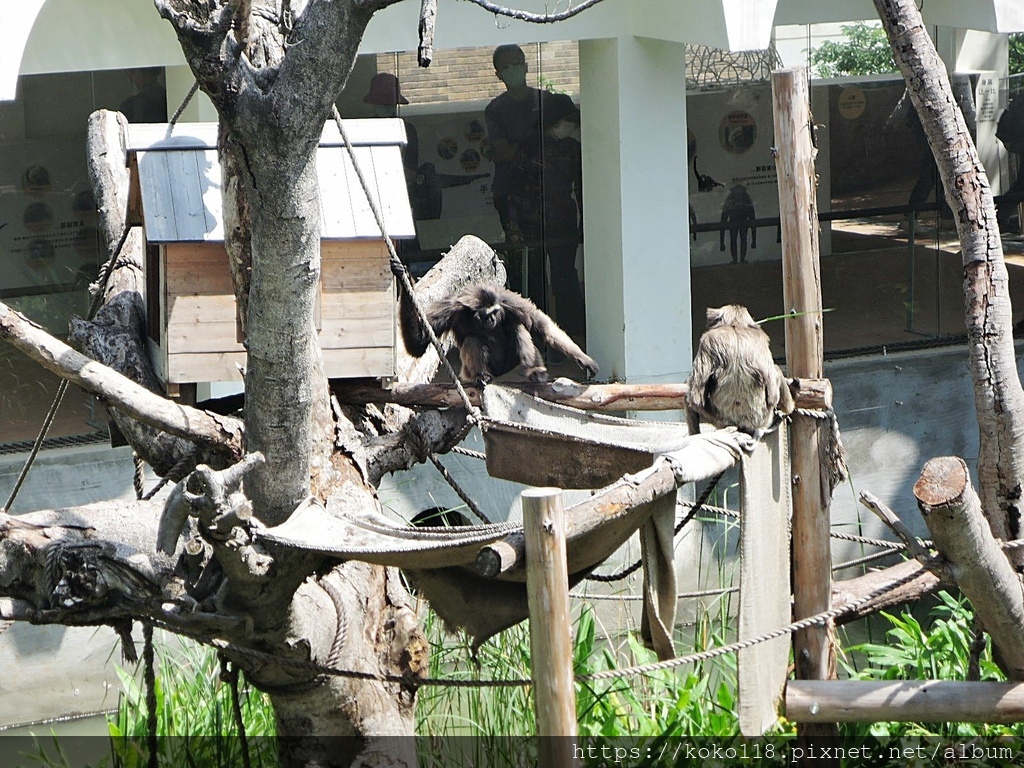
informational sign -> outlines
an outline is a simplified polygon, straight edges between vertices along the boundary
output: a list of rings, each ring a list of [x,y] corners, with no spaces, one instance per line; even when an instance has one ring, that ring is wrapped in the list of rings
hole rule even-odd
[[[864,90],[858,86],[850,86],[842,89],[837,99],[837,103],[839,114],[844,118],[848,120],[855,120],[859,118],[864,114],[867,103],[867,98]]]
[[[977,77],[977,84],[975,90],[975,103],[977,123],[991,123],[997,120],[999,109],[999,85],[996,72],[981,72]]]
[[[744,86],[734,90],[690,94],[687,98],[688,183],[691,225],[714,223],[722,225],[721,231],[699,232],[690,241],[691,263],[695,266],[758,261],[781,258],[777,225],[756,225],[758,219],[778,217],[778,191],[774,158],[771,151],[773,128],[770,86]]]
[[[409,115],[403,115],[417,130],[420,146],[418,173],[409,186],[420,246],[425,250],[446,249],[465,234],[473,234],[492,244],[501,242],[504,236],[491,198],[491,184],[493,176],[490,147],[487,140],[482,109],[470,111]]]
[[[67,286],[83,279],[87,281],[95,276],[97,263],[96,209],[86,173],[84,142],[4,144],[0,158],[0,292],[7,297],[16,296],[20,291],[37,295],[45,289],[67,290]]]

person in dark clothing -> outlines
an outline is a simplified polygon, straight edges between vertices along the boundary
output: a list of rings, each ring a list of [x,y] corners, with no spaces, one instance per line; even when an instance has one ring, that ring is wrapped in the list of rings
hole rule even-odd
[[[756,219],[755,209],[752,198],[744,185],[736,184],[730,190],[723,204],[721,216],[721,223],[727,226],[730,237],[730,251],[732,263],[746,263],[748,231],[750,235],[750,248],[756,248],[756,227],[754,223]],[[725,229],[721,229],[720,234],[720,250],[725,251]]]
[[[1013,220],[1024,200],[1024,92],[1013,98],[1007,108],[1000,116],[997,125],[996,136],[1003,144],[1011,156],[1011,170],[1013,181],[1000,197],[997,209],[997,218],[1000,230],[1004,232],[1013,231]],[[1018,216],[1017,230],[1024,228],[1024,223]]]
[[[368,93],[363,98],[364,103],[371,105],[375,118],[399,118],[398,107],[409,103],[408,99],[401,93],[399,81],[394,74],[382,72],[371,77]],[[419,149],[418,132],[411,122],[402,118],[406,134],[406,143],[402,150],[403,165],[407,188],[411,194],[416,183],[419,164]],[[421,250],[418,236],[411,239],[399,241],[395,246],[403,261],[412,258]]]
[[[391,73],[378,73],[371,78],[369,90],[362,100],[371,106],[375,117],[390,118],[398,117],[398,105],[408,105],[408,99],[401,93],[398,78]],[[407,183],[411,183],[415,178],[419,162],[419,149],[418,134],[415,127],[407,120],[403,119],[407,141],[402,153]]]
[[[513,230],[510,224],[509,203],[509,190],[516,171],[514,165],[521,146],[524,142],[539,141],[541,108],[544,92],[527,84],[526,79],[528,69],[525,54],[518,44],[505,44],[497,47],[493,53],[492,60],[496,76],[505,85],[506,91],[493,99],[485,109],[484,114],[494,170],[492,189],[493,206],[498,214],[508,250],[507,268],[511,287],[544,308],[543,258],[540,250],[523,243],[520,233]],[[524,266],[529,284],[524,284]]]
[[[129,123],[160,123],[167,122],[167,98],[165,88],[160,84],[159,79],[161,68],[155,67],[129,69],[129,76],[137,92],[120,103],[119,110],[127,119]]]
[[[508,188],[508,230],[510,238],[546,254],[550,269],[551,287],[555,303],[554,317],[564,330],[575,339],[585,339],[585,317],[584,298],[575,264],[578,245],[582,240],[582,169],[581,146],[578,137],[580,118],[578,109],[568,95],[548,93],[543,97],[540,135],[522,142],[517,151]],[[546,266],[541,258],[540,270]]]

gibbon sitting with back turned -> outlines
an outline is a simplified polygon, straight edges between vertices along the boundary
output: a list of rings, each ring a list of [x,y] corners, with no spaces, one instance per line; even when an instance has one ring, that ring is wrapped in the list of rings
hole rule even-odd
[[[557,324],[529,300],[505,288],[487,284],[470,284],[452,296],[435,301],[425,308],[426,317],[437,337],[450,331],[454,336],[461,358],[460,380],[467,383],[485,384],[521,365],[530,381],[546,381],[548,377],[544,359],[538,347],[546,344],[574,359],[591,378],[600,370],[597,363],[579,348]],[[430,342],[412,302],[405,291],[401,289],[400,320],[405,347],[412,356],[419,357],[425,353]]]
[[[690,434],[698,434],[701,419],[718,428],[732,426],[759,439],[776,423],[776,410],[787,416],[792,412],[795,404],[787,380],[772,358],[769,337],[756,323],[746,308],[740,305],[726,305],[721,308],[707,308],[707,329],[699,341],[686,397],[687,422]]]

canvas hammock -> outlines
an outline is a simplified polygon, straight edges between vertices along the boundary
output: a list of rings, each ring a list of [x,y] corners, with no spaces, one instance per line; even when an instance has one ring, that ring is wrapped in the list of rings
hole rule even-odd
[[[670,467],[676,486],[709,480],[732,466],[755,445],[751,437],[730,429],[690,436],[682,424],[630,420],[595,414],[541,400],[510,388],[490,384],[484,391],[482,428],[485,439],[488,470],[492,475],[528,484],[569,488],[602,487],[591,497],[565,510],[569,584],[578,583],[640,529],[644,575],[645,610],[642,628],[645,638],[663,659],[672,656],[671,631],[674,622],[676,589],[673,535],[676,505],[674,492],[628,507],[601,503],[626,485],[639,486],[647,474]],[[337,557],[402,568],[449,627],[465,629],[477,646],[494,634],[527,618],[525,569],[519,565],[487,579],[474,568],[481,549],[500,541],[521,549],[522,525],[502,524],[444,528],[414,528],[398,525],[379,513],[349,513],[365,504],[347,504],[344,495],[332,498],[327,507],[312,499],[302,506],[283,524],[259,534],[267,541]],[[755,487],[763,481],[751,479]]]

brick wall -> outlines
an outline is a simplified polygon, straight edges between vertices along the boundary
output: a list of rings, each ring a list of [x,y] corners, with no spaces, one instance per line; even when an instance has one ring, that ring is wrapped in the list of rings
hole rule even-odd
[[[475,47],[440,50],[436,50],[431,66],[425,69],[418,66],[415,52],[380,54],[376,55],[376,71],[398,74],[403,95],[413,104],[428,104],[485,99],[490,99],[504,91],[504,87],[495,74],[491,59],[493,47]],[[528,84],[567,93],[577,100],[579,93],[578,48],[575,40],[540,44],[526,44],[522,46],[529,64]]]

